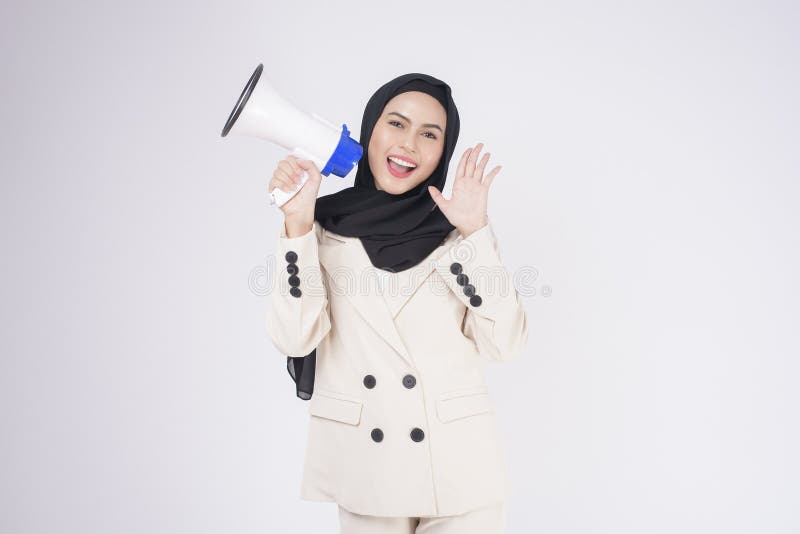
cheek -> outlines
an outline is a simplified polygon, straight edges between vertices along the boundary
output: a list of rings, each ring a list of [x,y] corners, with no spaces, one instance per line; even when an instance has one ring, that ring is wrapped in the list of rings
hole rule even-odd
[[[378,135],[376,138],[377,131],[370,139],[368,150],[368,161],[372,174],[376,179],[384,174],[385,171],[384,146]]]
[[[431,147],[431,151],[426,159],[426,165],[428,168],[429,172],[433,172],[438,165],[440,160],[443,153],[443,146],[441,145],[437,147]]]
[[[389,138],[389,134],[383,126],[379,125],[378,127],[374,128],[373,132],[370,138],[369,146],[378,150],[382,150],[387,143],[387,139]]]
[[[381,144],[374,134],[370,139],[368,147],[368,157],[370,162],[377,162],[377,159],[381,159],[381,153],[382,155]]]

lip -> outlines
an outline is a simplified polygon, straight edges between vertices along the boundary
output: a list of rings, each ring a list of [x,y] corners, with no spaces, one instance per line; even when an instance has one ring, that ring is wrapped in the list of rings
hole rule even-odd
[[[416,168],[411,169],[407,172],[402,174],[398,173],[391,167],[389,159],[388,160],[388,156],[385,161],[386,166],[388,171],[395,177],[399,179],[404,179],[409,177],[413,173]]]
[[[412,164],[416,167],[418,164],[417,162],[405,156],[397,154],[390,154],[386,157],[394,157],[402,160]]]

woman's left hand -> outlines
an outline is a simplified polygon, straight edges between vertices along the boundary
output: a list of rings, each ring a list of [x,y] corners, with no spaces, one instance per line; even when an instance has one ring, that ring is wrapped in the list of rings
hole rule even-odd
[[[464,238],[468,235],[488,224],[487,206],[488,202],[488,191],[493,179],[502,167],[498,166],[494,167],[490,173],[484,177],[483,172],[490,156],[488,152],[477,162],[483,143],[479,143],[476,147],[467,149],[462,156],[458,166],[453,186],[451,199],[446,199],[436,187],[432,186],[428,187],[429,192],[436,204],[451,224],[457,228]]]

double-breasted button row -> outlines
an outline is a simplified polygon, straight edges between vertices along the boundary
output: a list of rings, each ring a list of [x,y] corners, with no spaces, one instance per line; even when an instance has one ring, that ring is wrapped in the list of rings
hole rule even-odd
[[[408,374],[403,377],[402,382],[403,386],[410,389],[416,386],[416,379],[412,374]],[[422,441],[424,438],[424,432],[419,428],[416,427],[411,430],[410,435],[411,439],[416,442]],[[363,383],[366,388],[371,389],[375,387],[377,382],[375,376],[368,374],[363,377]],[[376,442],[381,442],[384,437],[383,431],[379,428],[374,428],[371,432],[372,439]]]
[[[416,379],[412,374],[407,374],[402,378],[402,383],[405,387],[409,389],[413,388],[416,384]],[[376,379],[373,375],[369,374],[364,376],[363,383],[366,388],[371,389],[376,386]]]
[[[285,255],[285,259],[288,263],[286,269],[289,274],[288,282],[291,287],[290,290],[290,294],[298,299],[302,293],[299,287],[300,281],[298,276],[299,268],[296,263],[298,257],[296,252],[290,250]]]
[[[410,438],[415,442],[421,442],[424,438],[424,431],[421,429],[416,427],[411,430],[410,434]],[[384,437],[383,431],[379,428],[374,428],[371,432],[371,436],[374,442],[381,442]]]
[[[477,294],[474,285],[469,283],[469,278],[466,274],[462,272],[462,264],[455,262],[450,265],[450,272],[456,276],[456,281],[459,286],[462,286],[462,291],[469,299],[470,304],[474,307],[480,306],[482,302],[482,298]]]

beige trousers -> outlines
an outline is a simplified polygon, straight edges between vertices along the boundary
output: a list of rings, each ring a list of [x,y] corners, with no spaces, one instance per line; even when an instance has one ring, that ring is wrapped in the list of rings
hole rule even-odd
[[[426,517],[388,517],[361,515],[353,513],[339,506],[339,513],[341,529],[339,534],[501,534],[505,531],[506,515],[505,503],[500,503],[454,516]]]

